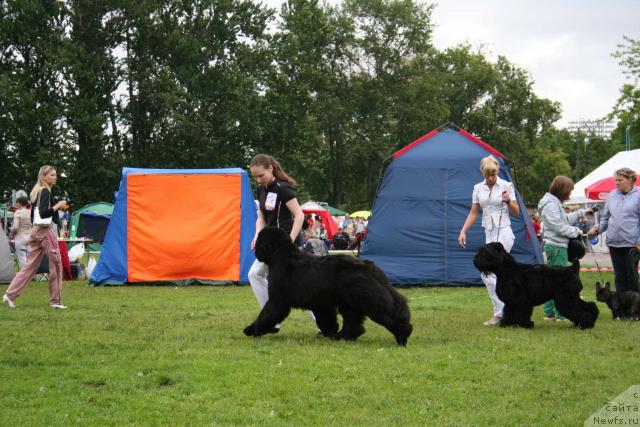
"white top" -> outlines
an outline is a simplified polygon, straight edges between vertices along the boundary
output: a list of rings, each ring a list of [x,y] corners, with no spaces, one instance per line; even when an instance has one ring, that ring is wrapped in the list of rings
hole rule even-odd
[[[507,191],[511,200],[516,200],[515,191],[513,184],[498,177],[496,182],[490,190],[488,186],[484,180],[474,186],[472,198],[472,203],[478,203],[482,209],[482,226],[487,230],[491,230],[495,228],[510,226],[511,223],[510,218],[509,208],[507,204],[502,202],[502,192]]]

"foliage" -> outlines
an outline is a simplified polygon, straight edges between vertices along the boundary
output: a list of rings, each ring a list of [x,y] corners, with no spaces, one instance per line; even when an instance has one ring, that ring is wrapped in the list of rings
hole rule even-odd
[[[0,416],[1,425],[263,425],[532,425],[577,425],[632,384],[637,372],[628,361],[636,355],[640,331],[635,322],[613,321],[605,304],[597,303],[602,313],[593,331],[574,330],[567,322],[545,323],[540,307],[534,312],[535,330],[503,329],[481,325],[492,314],[485,288],[416,288],[400,290],[408,297],[415,329],[407,347],[398,349],[390,332],[367,320],[367,333],[354,343],[338,342],[316,337],[316,329],[306,312],[294,310],[279,334],[253,339],[243,336],[242,329],[259,311],[250,287],[131,287],[87,288],[84,282],[65,282],[64,299],[68,311],[49,310],[47,285],[33,282],[17,302],[15,311],[0,306],[0,322],[4,325],[0,361],[2,369]],[[596,273],[583,274],[585,299],[593,302]],[[629,369],[611,368],[627,364]]]
[[[59,189],[68,192],[77,207],[98,200],[111,201],[123,166],[138,167],[187,168],[245,167],[253,155],[263,151],[279,158],[288,172],[300,182],[299,198],[322,200],[349,210],[371,207],[384,161],[399,148],[447,122],[464,128],[503,152],[512,161],[520,177],[519,190],[531,204],[545,191],[550,173],[565,173],[578,179],[621,146],[584,135],[565,134],[553,127],[560,116],[559,103],[536,96],[529,73],[502,56],[493,62],[484,48],[463,44],[440,50],[432,46],[433,5],[414,0],[348,0],[332,5],[316,0],[287,0],[277,12],[252,1],[180,0],[0,0],[0,149],[7,154],[0,158],[0,196],[5,197],[15,188],[30,188],[40,164],[54,163],[60,171]],[[621,120],[613,140],[619,141],[628,124],[635,136],[640,134],[637,85],[626,85],[613,114]],[[638,41],[628,38],[616,55],[632,77],[638,74]],[[590,138],[588,151],[584,153],[585,137]]]
[[[640,40],[635,40],[629,37],[624,37],[626,44],[622,44],[618,46],[619,49],[613,55],[619,59],[620,65],[624,66],[624,71],[630,78],[630,82],[623,85],[620,91],[620,96],[612,113],[611,116],[618,118],[619,122],[613,136],[613,141],[623,147],[625,143],[625,134],[628,128],[632,135],[631,144],[632,149],[640,147]]]

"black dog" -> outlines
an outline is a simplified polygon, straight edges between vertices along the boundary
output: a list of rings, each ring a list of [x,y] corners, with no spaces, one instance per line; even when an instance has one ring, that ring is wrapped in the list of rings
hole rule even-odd
[[[640,293],[632,291],[620,292],[610,292],[610,284],[608,281],[603,288],[600,283],[600,282],[596,282],[596,298],[598,301],[605,302],[611,311],[614,319],[625,319],[640,320]]]
[[[574,326],[584,329],[593,327],[599,313],[596,303],[583,301],[579,296],[582,289],[582,284],[579,277],[579,265],[576,259],[571,267],[562,267],[539,265],[520,264],[505,250],[501,243],[489,243],[480,248],[474,258],[474,266],[483,273],[494,273],[497,277],[496,294],[505,305],[499,326],[519,326],[531,329],[535,324],[530,320],[533,311],[533,307],[553,299],[559,312],[573,322]]]
[[[373,263],[348,256],[313,257],[302,253],[295,246],[286,232],[276,228],[265,228],[259,233],[256,243],[256,258],[269,265],[268,301],[254,322],[243,330],[247,336],[260,336],[270,331],[277,324],[285,319],[293,308],[310,309],[315,316],[317,325],[323,335],[337,339],[355,340],[366,331],[363,325],[365,315],[388,329],[394,336],[399,346],[405,346],[412,331],[409,308],[406,299],[390,285],[384,272]],[[343,328],[338,332],[337,311],[343,316]]]

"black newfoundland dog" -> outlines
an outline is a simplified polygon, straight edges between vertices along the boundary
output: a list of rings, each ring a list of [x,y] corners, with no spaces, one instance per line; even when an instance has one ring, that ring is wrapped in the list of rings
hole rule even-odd
[[[583,287],[579,277],[579,265],[576,260],[571,267],[523,264],[516,262],[515,258],[506,251],[501,243],[489,243],[480,248],[474,258],[474,264],[478,270],[484,273],[494,273],[497,277],[496,293],[500,300],[504,302],[503,316],[500,322],[500,326],[516,326],[531,328],[535,325],[531,320],[533,307],[544,303],[549,300],[553,299],[559,312],[573,322],[574,326],[584,329],[593,327],[598,317],[599,311],[595,303],[583,301],[580,297],[580,293]]]
[[[259,233],[256,243],[256,259],[269,265],[269,299],[254,322],[243,330],[247,336],[261,336],[285,319],[293,308],[309,309],[314,313],[317,325],[324,336],[338,339],[355,340],[366,331],[363,325],[365,315],[386,328],[393,334],[399,346],[405,346],[412,331],[409,308],[406,299],[390,285],[384,272],[373,263],[348,256],[315,257],[301,253],[292,242],[288,234],[278,228],[265,228]],[[338,312],[343,316],[343,325],[340,331],[337,319]]]

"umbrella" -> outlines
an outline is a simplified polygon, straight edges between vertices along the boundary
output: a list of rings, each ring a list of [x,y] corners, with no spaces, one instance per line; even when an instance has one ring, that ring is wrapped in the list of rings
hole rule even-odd
[[[348,214],[348,212],[344,211],[334,207],[327,205],[322,205],[334,216],[342,216]]]
[[[352,217],[355,218],[361,218],[368,219],[372,212],[363,210],[361,211],[357,211],[349,215]]]
[[[587,198],[594,200],[606,200],[610,192],[616,189],[615,179],[612,177],[607,177],[593,183],[585,188],[585,194]]]

